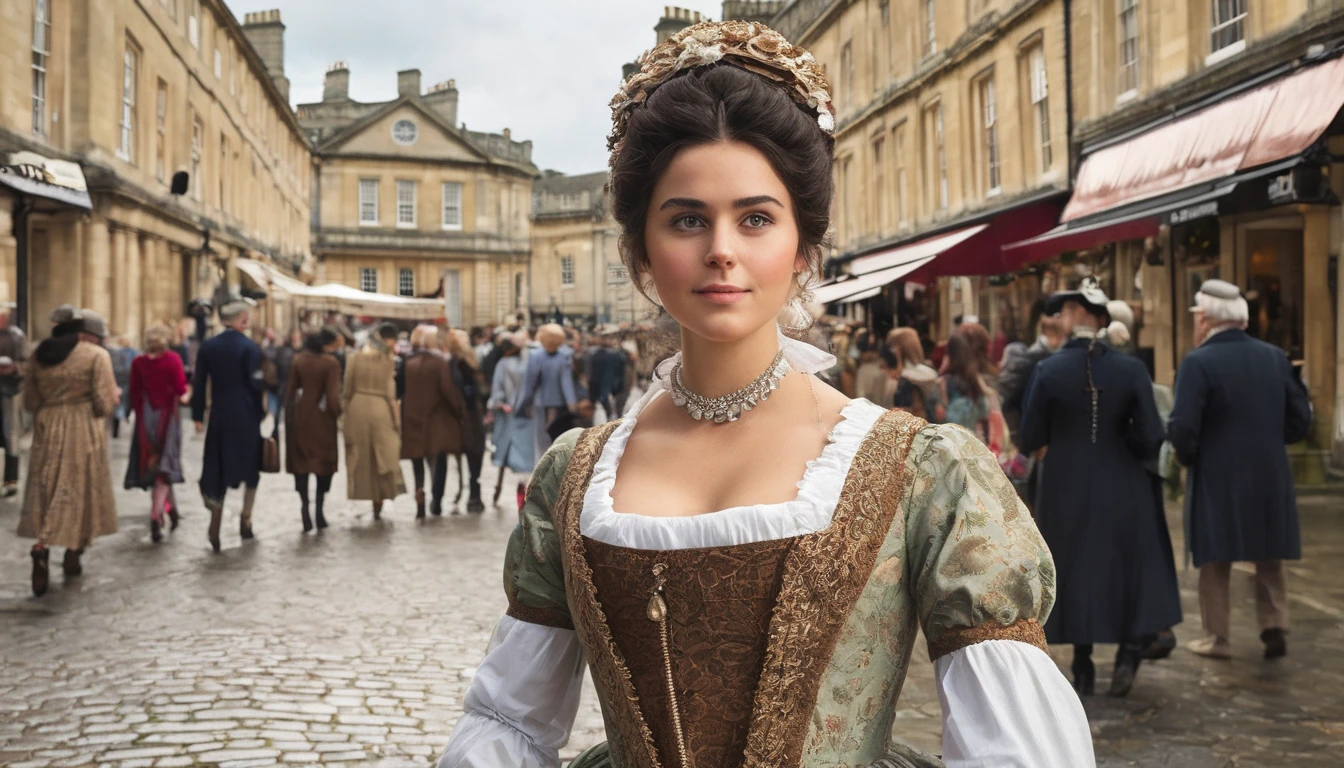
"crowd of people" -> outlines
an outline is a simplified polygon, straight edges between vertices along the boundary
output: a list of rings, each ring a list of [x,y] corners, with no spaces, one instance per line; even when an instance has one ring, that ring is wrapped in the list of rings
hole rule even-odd
[[[1175,472],[1175,462],[1158,461],[1167,452],[1187,468],[1185,543],[1200,571],[1199,590],[1204,636],[1187,643],[1192,653],[1230,659],[1228,579],[1233,561],[1255,562],[1257,610],[1266,659],[1285,655],[1288,622],[1283,560],[1301,557],[1294,491],[1284,446],[1307,438],[1312,412],[1305,389],[1282,351],[1247,335],[1247,303],[1235,286],[1215,279],[1205,284],[1195,299],[1195,351],[1182,362],[1175,390],[1156,384],[1134,351],[1135,316],[1127,302],[1109,300],[1094,280],[1086,278],[1078,289],[1044,297],[1038,310],[1038,336],[1029,343],[996,339],[973,318],[960,318],[944,343],[931,345],[910,328],[895,328],[880,341],[866,329],[833,328],[831,342],[844,353],[828,376],[845,393],[937,423],[954,423],[971,431],[988,447],[1029,508],[1054,557],[1059,579],[1056,605],[1045,628],[1048,642],[1074,645],[1074,685],[1082,695],[1094,692],[1096,673],[1090,654],[1096,642],[1118,645],[1109,693],[1123,697],[1134,683],[1141,660],[1166,658],[1176,646],[1173,628],[1182,621],[1173,549],[1164,512],[1163,482]]]
[[[83,552],[94,539],[118,530],[108,441],[129,428],[129,453],[122,487],[149,492],[151,540],[161,542],[182,520],[174,487],[187,481],[182,460],[184,408],[204,442],[199,490],[210,517],[207,539],[220,552],[224,500],[229,489],[243,489],[238,533],[243,540],[255,538],[252,514],[261,473],[283,469],[293,476],[304,533],[328,527],[325,503],[344,451],[348,500],[370,502],[374,520],[380,519],[387,503],[408,492],[401,461],[411,464],[416,518],[443,515],[452,456],[461,479],[451,514],[464,494],[469,515],[486,511],[480,477],[488,451],[499,471],[492,504],[502,497],[506,468],[515,477],[519,506],[536,461],[560,432],[616,417],[641,373],[647,380],[651,367],[634,333],[610,328],[589,335],[558,326],[457,329],[428,324],[406,331],[387,321],[371,328],[362,344],[342,321],[281,337],[274,329],[252,328],[252,303],[238,299],[219,308],[220,332],[206,338],[205,317],[180,324],[154,323],[145,332],[139,350],[125,337],[111,335],[100,313],[65,305],[51,314],[51,334],[31,351],[24,333],[9,324],[9,308],[0,306],[0,436],[5,453],[4,496],[19,491],[19,439],[24,430],[14,399],[32,414],[32,441],[19,535],[34,539],[32,589],[39,596],[48,589],[50,549],[64,548],[64,574],[79,576]]]

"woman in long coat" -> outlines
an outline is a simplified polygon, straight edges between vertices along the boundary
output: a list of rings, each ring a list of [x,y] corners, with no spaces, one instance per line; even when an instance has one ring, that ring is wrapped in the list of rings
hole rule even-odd
[[[161,541],[165,512],[170,519],[172,531],[179,526],[179,514],[172,500],[172,485],[182,483],[180,408],[187,390],[185,371],[180,358],[168,349],[173,329],[161,324],[152,326],[145,333],[145,353],[135,358],[130,367],[128,402],[135,417],[130,453],[124,484],[125,489],[137,488],[151,491],[151,537],[154,542]]]
[[[461,455],[465,455],[468,465],[470,492],[467,511],[474,514],[484,512],[484,506],[481,496],[480,477],[483,466],[485,443],[484,415],[485,411],[485,398],[475,355],[467,333],[460,329],[451,329],[443,335],[442,350],[448,354],[450,368],[464,405],[461,423]]]
[[[291,360],[282,407],[286,418],[286,463],[288,472],[293,475],[296,489],[301,499],[301,517],[305,533],[314,529],[309,510],[309,475],[316,475],[316,527],[320,530],[327,527],[324,511],[324,502],[339,463],[338,422],[342,410],[340,365],[332,352],[339,343],[337,335],[325,329],[309,334],[302,348]]]
[[[406,491],[400,464],[400,426],[395,394],[395,361],[391,348],[398,336],[395,326],[384,322],[361,350],[348,357],[343,392],[347,473],[347,497],[351,500],[372,500],[374,520],[380,520],[383,503]]]
[[[52,336],[38,346],[23,389],[24,408],[34,413],[33,439],[18,536],[37,540],[32,549],[32,589],[40,597],[48,588],[50,547],[66,549],[63,570],[69,577],[81,574],[80,554],[96,537],[116,532],[117,521],[104,420],[113,412],[119,397],[110,356],[97,342],[106,335],[105,321],[95,315],[76,312],[75,319],[57,325]]]
[[[534,429],[531,420],[518,411],[514,406],[522,391],[527,363],[526,356],[528,341],[526,333],[520,332],[503,340],[499,348],[502,354],[495,366],[488,405],[493,419],[493,462],[499,469],[493,503],[498,504],[502,491],[505,467],[521,476],[517,485],[518,504],[521,509],[528,479],[536,464]]]
[[[1181,614],[1173,554],[1158,491],[1144,463],[1156,458],[1164,436],[1147,371],[1138,359],[1114,351],[1103,341],[1107,324],[1104,293],[1089,283],[1082,290],[1053,295],[1047,306],[1047,314],[1060,313],[1072,338],[1062,349],[1039,363],[1028,391],[1020,433],[1023,452],[1034,453],[1045,447],[1035,511],[1037,524],[1055,558],[1058,594],[1045,628],[1048,643],[1073,643],[1075,687],[1083,694],[1091,694],[1096,677],[1090,654],[1094,643],[1119,643],[1110,694],[1123,697],[1132,687],[1143,650],[1155,634],[1180,622]]]
[[[429,510],[436,516],[441,515],[447,470],[446,454],[462,452],[462,396],[454,380],[449,362],[437,352],[437,329],[433,326],[418,326],[411,336],[412,352],[403,363],[404,396],[402,402],[402,427],[401,458],[411,460],[414,476],[417,519],[425,518],[425,462],[431,460],[432,484],[432,499]]]

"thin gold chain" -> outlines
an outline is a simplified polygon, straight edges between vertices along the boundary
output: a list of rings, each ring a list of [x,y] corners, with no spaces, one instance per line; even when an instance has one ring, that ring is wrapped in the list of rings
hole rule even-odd
[[[813,382],[813,376],[810,374],[803,374],[806,378],[814,403],[817,424],[822,434],[829,442],[829,433],[824,424],[821,414],[819,400]]]
[[[665,678],[673,727],[679,752],[681,768],[691,768],[679,707],[674,680],[667,624],[667,605],[662,595],[666,579],[664,574],[668,567],[662,563],[658,563],[653,566],[654,585],[647,612],[648,618],[658,624],[663,656]]]

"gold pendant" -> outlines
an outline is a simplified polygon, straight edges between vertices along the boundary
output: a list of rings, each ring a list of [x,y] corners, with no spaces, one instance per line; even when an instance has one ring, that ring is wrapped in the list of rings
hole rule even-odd
[[[660,623],[665,620],[667,613],[666,605],[660,594],[654,594],[651,598],[648,604],[647,613],[648,618],[652,621]]]

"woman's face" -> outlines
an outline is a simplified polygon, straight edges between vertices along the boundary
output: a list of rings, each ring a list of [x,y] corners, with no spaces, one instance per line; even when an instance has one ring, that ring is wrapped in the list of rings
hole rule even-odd
[[[795,273],[805,268],[790,193],[764,156],[751,146],[736,142],[716,142],[679,151],[656,184],[646,216],[645,243],[652,280],[660,302],[685,330],[712,341],[725,342],[739,340],[776,321],[776,316],[791,297]]]

